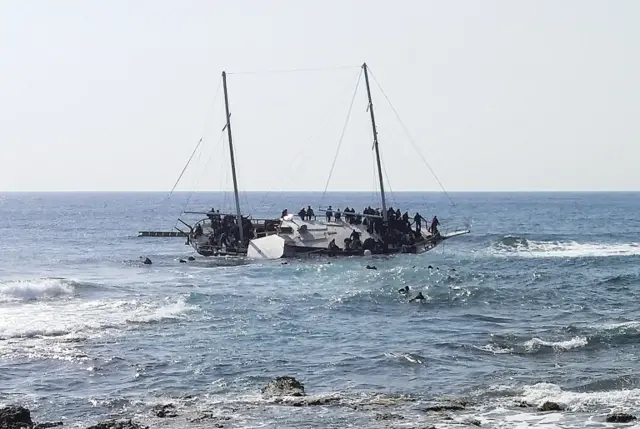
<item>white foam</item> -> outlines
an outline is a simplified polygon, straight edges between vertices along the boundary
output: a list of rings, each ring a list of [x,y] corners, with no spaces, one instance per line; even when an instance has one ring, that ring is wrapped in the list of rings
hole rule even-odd
[[[42,299],[49,299],[62,296],[71,296],[76,292],[72,281],[61,278],[40,278],[38,279],[4,281],[0,283],[0,302],[23,301],[28,301]]]
[[[542,347],[550,347],[558,351],[564,351],[585,346],[588,344],[587,338],[577,336],[569,340],[561,341],[546,341],[535,337],[525,342],[524,346],[527,351],[533,351],[538,349]]]
[[[521,242],[517,246],[511,247],[501,246],[497,253],[503,255],[507,254],[525,257],[562,257],[566,258],[593,257],[625,256],[640,255],[640,243],[635,242],[629,243],[579,243],[575,241],[532,241]]]
[[[131,322],[146,323],[171,318],[183,317],[196,307],[187,304],[183,297],[176,300],[155,300],[143,302],[135,300],[119,300],[76,302],[44,301],[3,308],[0,320],[0,338],[11,338],[58,337],[72,335],[79,335],[93,337],[102,336],[105,332],[126,329]]]
[[[479,350],[495,354],[508,354],[513,352],[513,348],[510,348],[502,347],[492,344],[486,344],[488,345],[480,346],[472,346],[475,348]]]
[[[541,383],[525,387],[523,390],[522,399],[530,404],[540,405],[547,401],[555,402],[565,406],[568,409],[575,412],[580,411],[593,411],[599,409],[605,408],[610,411],[618,412],[637,408],[640,404],[640,389],[619,390],[588,392],[579,392],[565,391],[555,384],[547,383]]]

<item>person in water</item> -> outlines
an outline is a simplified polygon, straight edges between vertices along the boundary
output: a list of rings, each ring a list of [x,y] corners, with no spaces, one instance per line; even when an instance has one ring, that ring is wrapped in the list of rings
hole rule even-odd
[[[403,288],[400,288],[398,291],[398,293],[406,295],[409,293],[409,289],[410,289],[408,285]]]
[[[410,302],[419,301],[423,303],[427,300],[426,299],[422,293],[423,292],[418,292],[418,294],[413,298],[408,301]]]

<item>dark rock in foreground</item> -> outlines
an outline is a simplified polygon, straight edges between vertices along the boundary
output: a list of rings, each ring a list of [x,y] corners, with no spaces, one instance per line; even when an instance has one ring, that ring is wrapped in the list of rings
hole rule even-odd
[[[636,420],[636,417],[630,414],[622,413],[617,413],[615,414],[611,414],[606,417],[606,422],[611,423],[628,423],[632,421]]]
[[[164,418],[166,417],[170,418],[177,417],[177,412],[176,414],[175,406],[172,404],[167,404],[163,405],[158,405],[154,406],[152,410],[155,415],[160,418]]]
[[[538,411],[562,411],[565,409],[561,405],[555,402],[548,401],[544,403],[538,409]]]
[[[33,425],[29,410],[20,406],[8,406],[0,409],[0,429],[8,429],[31,428]]]
[[[287,376],[281,376],[283,377],[278,377],[270,381],[262,390],[263,394],[271,396],[304,396],[305,394],[303,384],[293,377]]]
[[[148,429],[148,427],[140,425],[136,423],[131,420],[108,420],[99,423],[95,425],[89,427],[86,429]]]

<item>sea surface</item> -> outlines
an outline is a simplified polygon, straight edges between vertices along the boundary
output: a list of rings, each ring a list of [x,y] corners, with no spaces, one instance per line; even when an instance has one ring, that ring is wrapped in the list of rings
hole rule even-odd
[[[451,194],[453,206],[444,194],[395,193],[389,204],[430,219],[436,213],[445,230],[471,225],[471,234],[453,239],[425,254],[343,259],[327,258],[258,262],[200,257],[180,238],[137,238],[138,230],[172,230],[181,211],[231,208],[230,194],[210,193],[6,193],[0,195],[0,404],[23,404],[32,410],[35,421],[62,420],[69,427],[83,427],[106,418],[131,418],[152,427],[181,427],[278,428],[459,427],[473,420],[488,428],[567,427],[608,427],[604,417],[613,410],[640,414],[640,193]],[[304,205],[332,204],[334,208],[380,206],[370,193],[270,194],[242,194],[242,210],[256,217],[275,217],[285,208],[296,212]],[[313,398],[332,400],[329,405],[295,407],[263,396],[260,390],[273,376],[295,375]],[[429,403],[449,397],[469,403],[463,411],[424,412]],[[151,412],[153,405],[174,403],[179,417],[160,419]],[[396,290],[407,285],[427,298],[426,303],[411,303]],[[536,407],[546,401],[557,401],[566,411],[542,413]],[[140,256],[150,257],[153,265],[141,265]],[[188,420],[208,414],[207,418],[193,423]],[[379,413],[396,414],[381,421]],[[535,407],[521,408],[522,400]],[[179,263],[191,255],[197,260]]]

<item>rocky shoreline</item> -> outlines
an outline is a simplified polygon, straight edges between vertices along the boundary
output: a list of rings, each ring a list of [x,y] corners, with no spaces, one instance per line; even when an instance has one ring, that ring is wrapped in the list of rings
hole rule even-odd
[[[340,396],[307,396],[304,385],[294,377],[282,376],[273,379],[260,390],[267,404],[296,407],[329,406],[348,407],[356,411],[373,411],[371,418],[386,427],[394,422],[406,421],[406,417],[396,412],[391,412],[384,408],[391,404],[383,401],[373,401],[367,404],[355,405],[343,402]],[[223,428],[234,423],[230,416],[204,412],[193,416],[184,415],[173,403],[153,405],[150,418],[156,419],[152,427],[166,427],[175,426],[182,427],[186,424],[201,424],[205,427]],[[455,421],[469,427],[482,425],[481,421],[472,417],[461,415],[462,419],[454,419],[455,414],[471,411],[467,402],[460,400],[446,400],[437,402],[415,409],[428,416],[432,416],[434,422],[451,422]],[[46,422],[34,422],[29,409],[19,405],[11,405],[0,409],[0,429],[43,429],[66,426],[62,421]],[[106,420],[86,427],[86,429],[147,429],[151,426],[128,419]],[[559,403],[547,401],[537,406],[524,402],[514,402],[514,408],[529,408],[541,413],[565,412],[565,407]],[[623,424],[635,421],[637,417],[626,413],[611,413],[603,420],[609,423]],[[435,429],[434,424],[420,425],[420,429]],[[405,402],[411,402],[410,398],[405,398]]]

